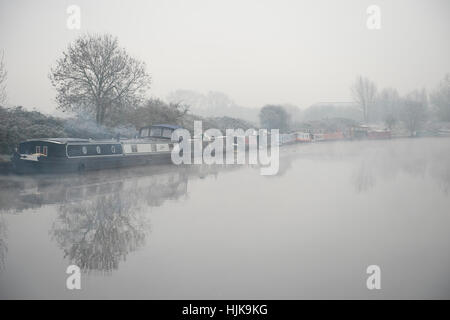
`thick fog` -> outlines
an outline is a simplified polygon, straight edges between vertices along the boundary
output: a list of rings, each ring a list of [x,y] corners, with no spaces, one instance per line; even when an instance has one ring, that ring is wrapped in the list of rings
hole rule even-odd
[[[450,299],[450,213],[450,0],[141,0],[44,0],[0,0],[0,299],[88,299],[105,298],[200,299]]]
[[[239,105],[256,108],[268,103],[289,103],[305,108],[316,102],[331,101],[345,102],[351,100],[350,87],[356,76],[360,74],[367,76],[380,86],[397,88],[403,94],[417,88],[433,88],[450,68],[449,19],[450,2],[446,0],[428,1],[362,1],[358,0],[326,1],[263,0],[239,1],[235,0],[223,1],[200,0],[186,1],[112,1],[108,0],[86,1],[10,1],[0,0],[0,48],[4,53],[8,76],[7,88],[9,105],[20,105],[46,112],[55,112],[55,93],[48,78],[50,68],[72,40],[84,33],[110,33],[118,37],[120,43],[131,54],[146,62],[152,78],[151,96],[163,98],[176,89],[194,90],[200,92],[221,91],[233,98]],[[67,28],[68,6],[76,4],[81,10],[81,27],[78,31]],[[371,4],[380,7],[380,29],[371,30],[367,26],[367,9]]]

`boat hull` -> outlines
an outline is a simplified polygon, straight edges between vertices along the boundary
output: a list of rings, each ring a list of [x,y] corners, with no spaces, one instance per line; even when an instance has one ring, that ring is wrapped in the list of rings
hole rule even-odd
[[[113,157],[96,157],[74,158],[62,158],[58,159],[44,158],[36,161],[21,159],[15,156],[12,160],[12,168],[15,173],[22,174],[45,173],[83,172],[84,171],[108,169],[135,166],[154,164],[165,164],[172,163],[170,153],[161,153],[163,154],[141,155],[125,156],[121,155]]]

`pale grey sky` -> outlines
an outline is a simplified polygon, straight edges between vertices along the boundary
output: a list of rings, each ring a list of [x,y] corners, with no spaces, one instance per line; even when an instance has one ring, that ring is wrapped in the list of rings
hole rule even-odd
[[[317,101],[347,101],[351,100],[349,88],[357,74],[366,75],[375,81],[379,87],[396,87],[402,93],[418,88],[432,89],[450,68],[450,0],[339,0],[219,0],[154,0],[144,1],[132,0],[122,1],[100,0],[81,1],[41,0],[0,0],[0,50],[4,51],[8,74],[7,91],[10,105],[21,105],[47,112],[55,111],[54,92],[48,79],[49,68],[69,43],[81,33],[109,33],[118,36],[120,43],[134,56],[145,61],[153,80],[150,95],[164,98],[171,90],[184,89],[202,92],[222,90],[242,106],[259,107],[268,103],[292,103],[304,108]],[[66,27],[67,7],[74,4],[81,8],[81,30],[70,30]],[[381,30],[370,30],[366,27],[367,7],[374,4],[381,8]]]

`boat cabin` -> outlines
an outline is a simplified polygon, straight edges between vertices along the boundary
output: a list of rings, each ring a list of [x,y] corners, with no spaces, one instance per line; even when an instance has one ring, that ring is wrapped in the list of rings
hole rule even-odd
[[[177,129],[181,128],[182,127],[176,125],[162,124],[156,124],[158,125],[154,125],[146,127],[141,128],[139,132],[139,138],[146,139],[156,139],[171,140],[172,136],[172,133]]]
[[[23,156],[48,157],[66,157],[66,147],[67,143],[73,142],[77,143],[88,142],[88,140],[81,139],[59,138],[48,138],[44,139],[30,139],[20,143],[17,150],[18,154]]]

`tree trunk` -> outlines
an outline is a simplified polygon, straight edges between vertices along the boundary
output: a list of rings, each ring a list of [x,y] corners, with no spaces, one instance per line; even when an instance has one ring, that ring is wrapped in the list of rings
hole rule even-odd
[[[96,123],[99,124],[100,124],[100,111],[101,109],[99,104],[97,104],[96,109]]]
[[[100,109],[99,124],[103,124],[105,119],[106,111],[107,107],[103,104],[102,104]]]

